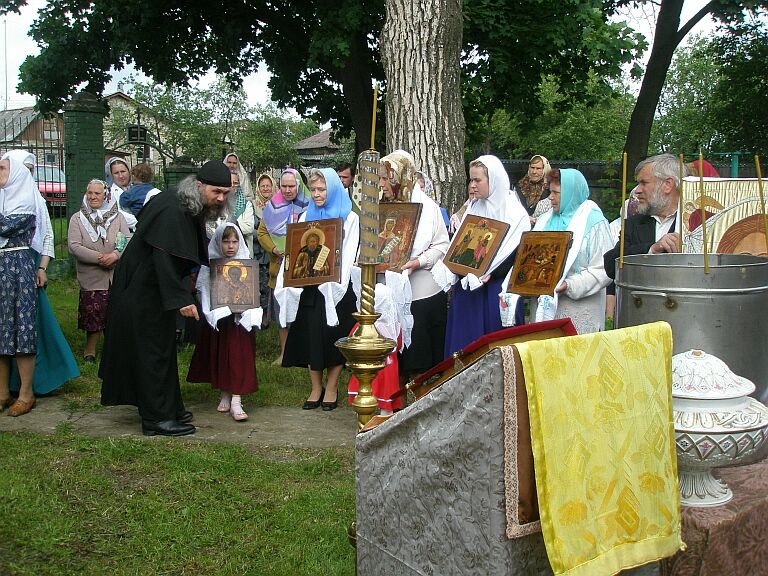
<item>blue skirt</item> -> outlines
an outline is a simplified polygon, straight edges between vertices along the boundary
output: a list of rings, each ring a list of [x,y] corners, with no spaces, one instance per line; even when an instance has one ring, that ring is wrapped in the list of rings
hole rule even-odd
[[[492,280],[483,286],[473,291],[463,289],[459,281],[451,287],[445,343],[445,359],[486,334],[502,329],[498,295],[502,288],[502,279]],[[523,323],[516,312],[516,319],[518,324]]]
[[[37,339],[37,351],[35,361],[35,370],[33,378],[33,391],[35,395],[47,394],[60,387],[68,380],[80,376],[77,363],[69,345],[59,325],[44,289],[37,289],[37,310],[36,317]],[[11,362],[11,370],[10,387],[11,391],[16,391],[21,387],[15,362]]]

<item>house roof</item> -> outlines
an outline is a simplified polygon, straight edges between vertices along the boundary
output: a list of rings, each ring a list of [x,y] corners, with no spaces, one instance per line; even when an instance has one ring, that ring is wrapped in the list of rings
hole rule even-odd
[[[32,107],[26,107],[17,109],[0,111],[0,142],[10,142],[18,139],[27,128],[41,114]]]
[[[295,145],[295,149],[300,152],[303,150],[311,150],[324,149],[336,150],[341,149],[339,145],[331,142],[330,139],[333,129],[329,128],[317,134],[311,136],[302,140]]]

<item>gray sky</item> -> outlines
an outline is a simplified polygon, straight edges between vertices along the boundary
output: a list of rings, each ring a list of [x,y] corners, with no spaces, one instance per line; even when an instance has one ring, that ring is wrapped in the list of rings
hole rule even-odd
[[[16,108],[35,105],[34,97],[16,92],[19,66],[28,55],[39,53],[39,49],[27,33],[40,8],[45,5],[45,0],[28,0],[27,6],[22,9],[20,15],[13,13],[3,18],[2,27],[0,33],[3,43],[0,47],[3,58],[0,62],[0,99],[4,108]],[[266,84],[270,76],[263,66],[257,74],[251,75],[244,80],[244,86],[250,105],[265,104],[270,101],[270,94]],[[646,34],[651,43],[651,30],[654,13],[635,10],[626,14],[626,19],[632,26]],[[683,22],[688,19],[707,3],[703,0],[686,0],[683,11]],[[708,17],[694,29],[693,33],[711,30],[712,24]],[[114,78],[104,93],[109,93],[117,90],[117,82],[120,78]],[[215,75],[209,74],[200,81],[205,86],[213,81]],[[127,73],[123,72],[120,77],[125,77]]]

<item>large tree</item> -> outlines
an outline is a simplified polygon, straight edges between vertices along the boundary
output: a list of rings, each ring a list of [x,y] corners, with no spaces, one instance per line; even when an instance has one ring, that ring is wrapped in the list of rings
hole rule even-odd
[[[629,165],[633,166],[647,154],[653,120],[662,90],[675,50],[691,29],[707,15],[711,15],[725,25],[736,23],[743,20],[747,12],[768,7],[768,2],[764,0],[711,0],[705,3],[698,12],[686,22],[680,23],[684,0],[607,0],[608,9],[613,10],[620,6],[635,5],[653,2],[660,6],[655,27],[653,44],[627,134],[625,148],[627,152]]]
[[[460,53],[462,41],[462,11],[461,0],[387,0],[386,20],[382,34],[381,51],[388,82],[386,109],[387,137],[387,150],[404,149],[412,153],[418,166],[428,172],[435,184],[439,202],[454,206],[457,199],[464,200],[466,181],[463,164],[464,130],[460,83]]]

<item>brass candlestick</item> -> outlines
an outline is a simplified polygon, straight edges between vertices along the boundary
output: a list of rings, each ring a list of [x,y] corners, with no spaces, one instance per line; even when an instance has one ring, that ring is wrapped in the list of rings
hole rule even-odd
[[[378,261],[377,241],[378,229],[378,182],[379,154],[374,149],[362,152],[358,160],[358,169],[362,182],[361,207],[361,243],[359,263],[361,270],[361,302],[360,311],[353,314],[358,323],[358,327],[352,336],[339,339],[335,344],[347,360],[347,364],[359,381],[358,393],[351,405],[358,415],[358,427],[362,428],[372,417],[377,406],[377,401],[372,392],[372,381],[384,366],[387,355],[394,350],[396,343],[392,340],[381,336],[375,326],[375,322],[380,316],[375,310],[376,265]]]

